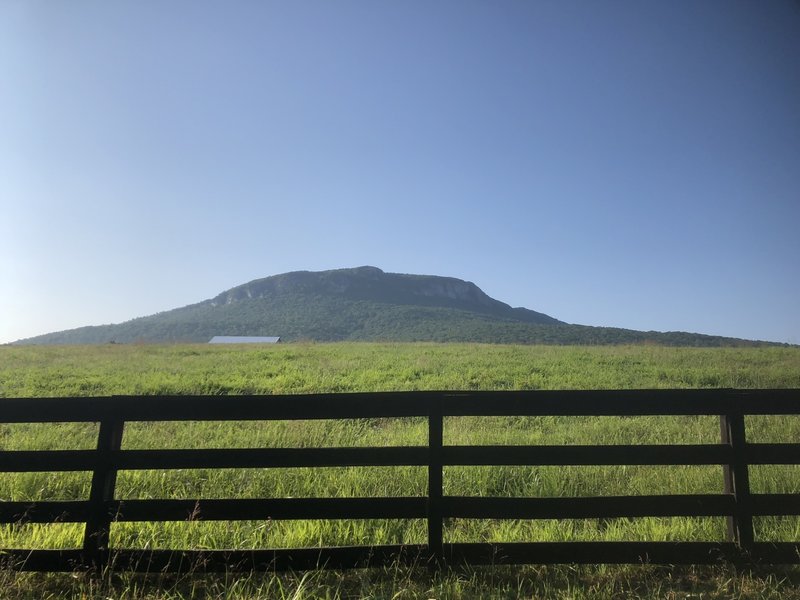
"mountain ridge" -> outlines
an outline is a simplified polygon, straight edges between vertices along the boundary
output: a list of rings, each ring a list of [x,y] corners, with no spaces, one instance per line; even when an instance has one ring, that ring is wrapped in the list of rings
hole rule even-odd
[[[411,274],[387,273],[376,267],[361,267],[321,271],[295,271],[253,280],[226,290],[207,300],[116,324],[89,326],[41,335],[13,342],[17,344],[61,344],[206,342],[215,335],[256,335],[279,336],[285,341],[404,341],[572,344],[602,344],[651,343],[665,345],[713,346],[766,345],[770,343],[683,332],[645,332],[633,330],[568,324],[549,315],[522,307],[513,307],[488,295],[472,282],[450,277]]]
[[[395,304],[434,306],[446,306],[542,324],[565,324],[553,317],[522,307],[513,308],[509,305],[490,297],[472,282],[452,277],[393,273],[387,273],[376,267],[363,266],[352,268],[316,272],[310,271],[294,271],[251,281],[223,292],[210,301],[213,306],[228,304],[245,299],[262,298],[271,294],[286,292],[341,295],[356,300],[365,300]]]

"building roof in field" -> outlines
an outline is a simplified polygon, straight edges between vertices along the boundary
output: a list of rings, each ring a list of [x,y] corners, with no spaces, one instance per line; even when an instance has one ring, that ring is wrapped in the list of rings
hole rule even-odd
[[[245,343],[268,344],[280,342],[280,337],[254,336],[215,336],[208,342],[211,343],[243,344]]]

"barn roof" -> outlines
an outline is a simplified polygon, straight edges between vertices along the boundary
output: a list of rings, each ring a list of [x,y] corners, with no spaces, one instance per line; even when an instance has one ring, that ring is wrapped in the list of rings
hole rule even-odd
[[[280,337],[254,336],[214,336],[208,343],[226,343],[230,344],[253,343],[276,343],[280,341]]]

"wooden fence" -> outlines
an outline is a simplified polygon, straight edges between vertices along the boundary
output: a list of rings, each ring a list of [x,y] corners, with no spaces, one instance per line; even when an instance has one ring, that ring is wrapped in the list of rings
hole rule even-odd
[[[757,563],[800,563],[800,542],[761,542],[754,539],[753,517],[765,515],[800,515],[800,494],[755,494],[750,491],[747,465],[800,464],[800,443],[755,444],[745,441],[745,415],[800,415],[800,390],[629,390],[621,391],[419,392],[213,397],[135,397],[0,399],[0,423],[67,422],[100,422],[96,450],[0,451],[0,472],[92,471],[90,498],[79,501],[0,502],[0,524],[85,522],[84,546],[72,550],[2,549],[0,555],[7,566],[18,569],[50,571],[107,567],[145,571],[208,570],[275,570],[385,565],[394,561],[419,564],[610,563],[711,563],[722,561]],[[114,499],[117,471],[142,469],[403,466],[427,467],[429,491],[425,497],[132,500]],[[376,519],[424,519],[427,523],[427,544],[243,550],[139,550],[108,547],[111,523],[131,521],[182,521],[189,520]],[[721,465],[724,494],[546,498],[500,498],[443,496],[443,467],[453,465]],[[198,421],[352,419],[424,416],[428,423],[428,446],[400,447],[123,450],[121,444],[126,421]],[[479,446],[444,446],[443,418],[454,416],[544,416],[716,415],[720,418],[721,436],[718,444],[684,445]],[[618,542],[443,543],[443,520],[451,518],[500,519],[602,519],[651,516],[673,517],[724,516],[728,523],[726,541]]]

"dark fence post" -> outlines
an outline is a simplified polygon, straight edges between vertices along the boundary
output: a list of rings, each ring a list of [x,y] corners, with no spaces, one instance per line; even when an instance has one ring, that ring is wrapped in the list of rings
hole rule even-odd
[[[428,546],[430,558],[434,564],[441,565],[443,561],[443,522],[442,507],[443,485],[443,402],[441,397],[436,397],[430,403],[428,440],[429,450],[428,475],[428,508],[427,512],[428,528]]]
[[[723,466],[724,484],[724,493],[733,494],[735,501],[735,510],[734,515],[727,517],[728,540],[736,543],[741,549],[746,551],[751,548],[754,541],[754,533],[749,481],[748,466],[745,459],[745,443],[746,445],[744,418],[742,413],[721,415],[720,422],[722,443],[732,446],[732,463]]]
[[[97,462],[93,474],[89,502],[89,514],[86,524],[83,543],[84,563],[98,570],[104,566],[103,553],[108,550],[109,543],[110,527],[113,516],[107,511],[107,502],[113,500],[117,474],[117,470],[111,459],[110,453],[121,449],[124,421],[111,419],[100,421],[97,449]]]

